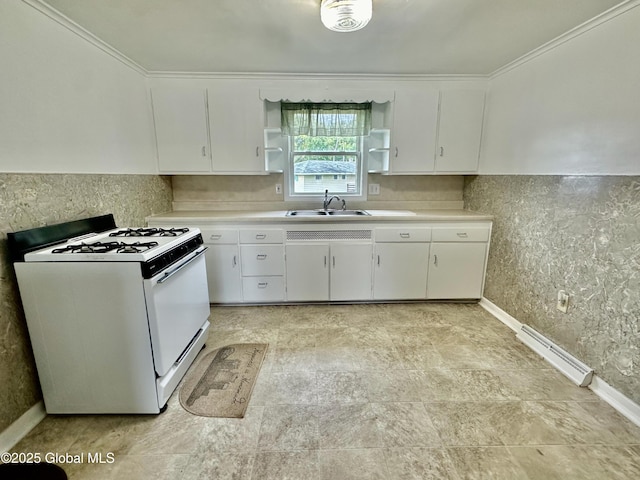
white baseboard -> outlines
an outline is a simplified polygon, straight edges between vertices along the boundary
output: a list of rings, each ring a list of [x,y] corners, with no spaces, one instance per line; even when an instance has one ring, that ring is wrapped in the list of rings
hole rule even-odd
[[[591,383],[588,388],[589,388],[599,397],[636,425],[640,427],[640,406],[613,387],[608,384],[596,375],[594,375]]]
[[[596,375],[593,375],[589,388],[599,397],[636,425],[640,426],[640,406]],[[520,330],[523,324],[487,299],[483,297],[478,304],[500,321],[516,332]]]
[[[516,332],[520,331],[523,324],[506,312],[500,308],[484,297],[480,299],[479,305],[503,323]]]
[[[39,401],[8,427],[4,431],[0,432],[0,453],[9,451],[12,448],[46,417],[46,413],[43,401]]]

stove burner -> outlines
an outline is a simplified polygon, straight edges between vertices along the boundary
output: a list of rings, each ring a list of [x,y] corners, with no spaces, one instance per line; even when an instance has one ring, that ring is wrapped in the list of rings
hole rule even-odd
[[[118,250],[117,248],[117,253],[138,253],[149,249],[154,247],[158,245],[158,242],[148,242],[144,243],[136,242],[132,244],[120,243]]]
[[[111,233],[108,235],[111,237],[155,237],[173,237],[181,235],[188,232],[189,228],[163,228],[149,227],[147,228],[136,228],[134,229],[130,228]]]
[[[52,253],[107,253],[115,250],[118,253],[139,253],[152,248],[158,245],[158,242],[149,242],[143,243],[137,242],[129,244],[122,242],[113,241],[111,242],[97,242],[90,244],[83,243],[65,246],[65,247],[52,250]]]

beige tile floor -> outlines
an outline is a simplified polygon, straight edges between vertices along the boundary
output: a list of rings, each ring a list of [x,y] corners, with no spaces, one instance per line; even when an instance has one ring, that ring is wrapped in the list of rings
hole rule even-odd
[[[193,416],[182,409],[175,393],[166,412],[158,416],[48,416],[13,451],[86,455],[81,463],[63,465],[71,479],[258,479],[262,480],[433,479],[640,479],[640,430],[588,390],[576,387],[515,339],[514,333],[475,304],[394,304],[390,305],[228,307],[212,307],[212,329],[207,349],[243,342],[267,342],[270,346],[244,419],[219,419]],[[86,453],[114,454],[113,464],[88,464]]]

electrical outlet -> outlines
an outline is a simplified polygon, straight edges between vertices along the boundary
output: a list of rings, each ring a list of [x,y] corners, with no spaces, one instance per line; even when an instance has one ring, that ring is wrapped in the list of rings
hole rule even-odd
[[[275,187],[276,194],[282,194],[282,184],[276,184]]]
[[[379,195],[380,193],[380,186],[381,185],[372,183],[368,185],[368,193],[371,195]]]
[[[557,309],[564,313],[567,313],[569,302],[569,294],[564,291],[565,290],[561,290],[558,292],[557,301],[557,306],[556,304]]]

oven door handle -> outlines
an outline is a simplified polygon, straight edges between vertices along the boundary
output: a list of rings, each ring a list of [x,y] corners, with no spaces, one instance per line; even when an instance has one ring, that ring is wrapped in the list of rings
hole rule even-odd
[[[199,257],[204,254],[208,247],[204,247],[189,259],[180,265],[176,268],[170,271],[164,273],[164,276],[157,281],[158,285],[164,282],[190,264]]]

